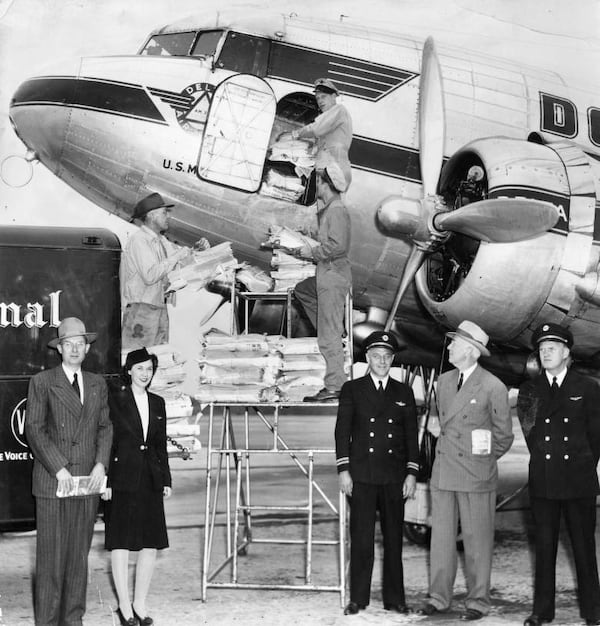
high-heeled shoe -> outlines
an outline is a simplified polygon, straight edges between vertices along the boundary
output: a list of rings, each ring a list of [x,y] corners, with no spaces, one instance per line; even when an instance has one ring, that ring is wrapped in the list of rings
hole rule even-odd
[[[137,617],[134,611],[134,616],[128,619],[124,617],[119,607],[116,612],[119,618],[121,626],[138,626],[139,622]]]
[[[139,615],[137,613],[132,604],[132,609],[134,616],[138,621],[141,626],[150,626],[155,623],[154,622],[152,618],[148,616],[143,617],[143,618]]]

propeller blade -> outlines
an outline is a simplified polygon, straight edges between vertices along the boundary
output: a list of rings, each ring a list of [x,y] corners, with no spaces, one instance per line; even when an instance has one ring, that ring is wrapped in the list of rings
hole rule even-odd
[[[433,38],[429,37],[426,41],[423,48],[419,94],[419,112],[418,119],[419,141],[419,157],[424,197],[435,194],[443,161],[444,139],[445,132],[444,103],[441,72]]]
[[[555,225],[559,218],[558,210],[550,203],[534,200],[506,198],[508,199],[489,199],[476,202],[447,213],[439,213],[434,216],[433,223],[435,228],[444,231],[457,232],[484,241],[496,243],[516,242],[543,234]]]
[[[391,310],[390,308],[384,330],[389,331],[393,324],[396,313],[402,298],[417,272],[420,268],[427,254],[426,249],[414,245],[405,265],[398,289]]]

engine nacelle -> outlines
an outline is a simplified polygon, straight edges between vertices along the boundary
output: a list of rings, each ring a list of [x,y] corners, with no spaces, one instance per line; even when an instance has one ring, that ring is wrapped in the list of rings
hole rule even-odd
[[[456,207],[485,198],[528,198],[550,202],[558,208],[560,218],[555,227],[546,234],[516,243],[494,244],[479,242],[463,235],[454,234],[438,251],[431,255],[417,277],[417,288],[424,305],[435,319],[447,327],[455,327],[466,318],[481,325],[494,340],[522,347],[529,343],[530,328],[541,321],[561,321],[571,312],[577,297],[575,286],[588,272],[597,270],[598,254],[592,248],[596,197],[593,166],[578,146],[565,142],[548,145],[505,138],[489,138],[472,142],[453,155],[442,171],[439,190],[448,205]],[[469,186],[467,173],[475,164],[485,171],[484,180]]]

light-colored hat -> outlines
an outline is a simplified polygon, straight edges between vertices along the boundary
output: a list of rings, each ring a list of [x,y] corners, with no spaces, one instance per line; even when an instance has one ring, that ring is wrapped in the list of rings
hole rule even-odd
[[[58,328],[58,337],[57,337],[48,342],[48,347],[55,348],[64,340],[74,337],[83,336],[88,344],[94,342],[97,337],[97,333],[88,333],[83,322],[79,319],[75,317],[69,317],[62,320]]]
[[[324,170],[327,174],[333,185],[336,190],[341,193],[346,191],[348,184],[345,176],[343,171],[337,162],[331,160],[324,168]]]
[[[480,351],[483,356],[489,357],[490,353],[487,347],[489,337],[478,325],[470,321],[466,320],[460,323],[456,331],[452,332],[447,332],[446,336],[450,338],[459,337],[476,347]]]
[[[326,93],[331,93],[339,96],[339,90],[331,80],[326,78],[320,78],[315,81],[314,86],[314,91],[322,91]]]

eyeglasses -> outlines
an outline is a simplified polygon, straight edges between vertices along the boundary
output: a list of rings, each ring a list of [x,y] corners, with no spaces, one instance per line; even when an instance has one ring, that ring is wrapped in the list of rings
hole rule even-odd
[[[85,341],[80,341],[74,342],[67,340],[65,340],[61,342],[61,343],[63,347],[69,350],[82,350],[85,346],[86,345]]]

